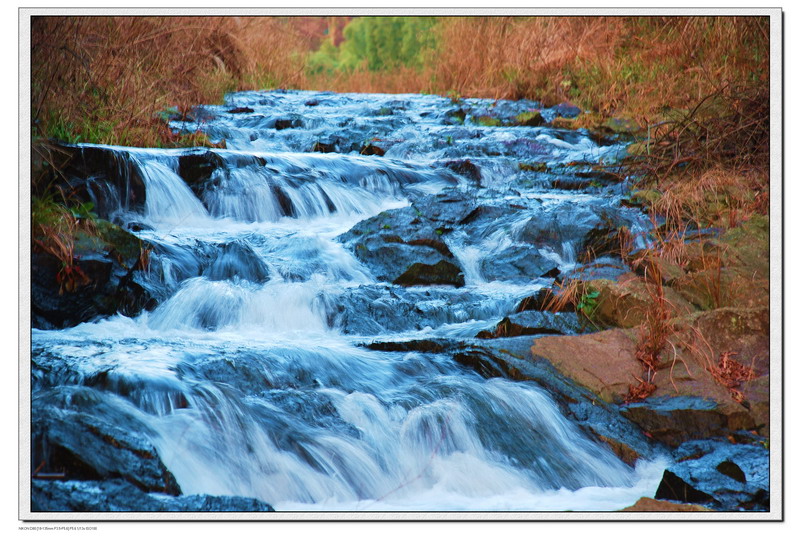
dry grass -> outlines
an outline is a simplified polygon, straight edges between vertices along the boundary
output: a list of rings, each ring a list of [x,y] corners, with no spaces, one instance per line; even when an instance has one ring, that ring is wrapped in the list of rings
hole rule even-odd
[[[287,20],[275,18],[175,17],[35,17],[31,26],[32,132],[34,136],[55,137],[63,140],[146,146],[173,145],[180,142],[172,137],[158,113],[171,108],[183,111],[197,104],[218,102],[224,93],[232,90],[302,84],[306,43]]]
[[[664,108],[688,109],[709,94],[743,97],[740,89],[766,85],[768,78],[768,19],[753,17],[443,17],[438,21],[438,48],[422,70],[407,69],[372,73],[360,72],[351,77],[330,78],[323,75],[309,80],[308,87],[349,91],[453,93],[466,97],[534,99],[549,105],[569,101],[603,115],[623,114],[638,120],[642,126],[662,122]]]

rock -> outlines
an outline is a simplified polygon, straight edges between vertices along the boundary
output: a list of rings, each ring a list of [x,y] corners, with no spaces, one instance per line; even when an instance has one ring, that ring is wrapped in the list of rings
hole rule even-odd
[[[562,375],[546,360],[524,357],[536,336],[523,336],[516,338],[497,340],[484,340],[477,344],[464,345],[460,350],[450,350],[454,360],[488,378],[499,377],[520,381],[532,381],[544,387],[559,404],[562,411],[599,442],[604,444],[625,463],[633,466],[639,458],[653,458],[656,452],[650,442],[635,425],[623,418],[615,404],[607,404],[595,394]]]
[[[558,372],[594,393],[602,400],[608,402],[620,402],[627,393],[629,384],[634,381],[634,376],[641,376],[641,367],[634,357],[635,334],[629,331],[617,330],[607,330],[592,334],[576,336],[547,336],[536,339],[531,349],[533,360],[545,360],[552,364]]]
[[[727,415],[719,411],[717,404],[711,400],[688,396],[680,397],[652,397],[642,402],[626,405],[622,410],[623,415],[638,425],[654,438],[670,446],[675,447],[690,439],[700,439],[729,434]]]
[[[198,194],[198,188],[203,186],[210,178],[214,171],[220,168],[224,167],[224,161],[220,155],[212,151],[205,151],[201,152],[193,152],[181,155],[178,160],[178,173],[185,182]]]
[[[652,250],[643,249],[633,252],[626,256],[626,260],[636,274],[640,276],[645,277],[652,281],[661,280],[663,284],[670,286],[677,280],[685,275],[684,270],[677,264],[659,255]]]
[[[31,196],[44,196],[60,190],[65,198],[77,204],[92,203],[94,212],[101,218],[108,219],[116,212],[121,210],[142,212],[145,206],[146,194],[144,182],[138,168],[125,151],[93,146],[73,146],[57,143],[35,144],[32,151],[31,188]]]
[[[149,428],[122,404],[87,387],[65,387],[51,389],[32,397],[31,428],[32,467],[37,468],[34,477],[38,474],[59,475],[68,480],[93,480],[119,478],[132,484],[144,491],[178,495],[181,491],[174,477],[162,463],[155,448],[147,437]]]
[[[599,279],[584,283],[578,293],[597,293],[590,309],[583,309],[591,321],[599,326],[629,328],[638,326],[646,320],[648,312],[652,309],[657,297],[658,290],[634,278],[624,278],[618,281]],[[694,308],[677,293],[669,287],[663,287],[664,305],[669,312],[670,317],[677,317],[694,312]]]
[[[480,270],[483,277],[488,281],[506,281],[526,283],[537,277],[551,272],[556,267],[556,262],[540,253],[537,249],[522,246],[509,248],[489,257],[483,258],[480,262]]]
[[[445,260],[442,260],[433,265],[422,263],[414,263],[392,283],[404,286],[431,285],[448,285],[456,287],[463,287],[465,284],[464,275],[461,269],[452,263]]]
[[[652,499],[654,498],[642,497],[633,505],[620,510],[622,512],[711,512],[712,510],[701,505],[693,504],[679,503],[671,501]]]
[[[203,271],[203,275],[211,280],[217,281],[241,279],[260,284],[267,282],[270,278],[267,266],[248,244],[238,241],[220,245],[216,259]]]
[[[254,109],[247,107],[236,107],[228,110],[226,111],[230,114],[236,114],[253,113]]]
[[[335,308],[328,323],[346,334],[373,335],[385,334],[387,331],[398,332],[438,327],[443,323],[452,323],[463,322],[464,315],[474,319],[483,319],[492,314],[484,309],[484,296],[467,290],[450,287],[413,287],[407,288],[399,286],[368,287],[362,286],[345,290],[337,299]]]
[[[461,270],[448,246],[442,241],[440,230],[430,218],[442,216],[441,211],[432,211],[424,216],[414,206],[385,212],[359,223],[348,232],[340,236],[339,240],[349,247],[360,261],[365,264],[379,281],[395,282],[415,264],[438,266],[439,276],[432,275],[435,270],[419,267],[414,270],[421,270],[421,275],[428,274],[435,278],[444,276],[445,280],[458,281],[447,275],[447,265],[454,266],[459,273]],[[446,265],[436,265],[444,261]]]
[[[284,118],[279,118],[275,120],[274,125],[274,129],[279,130],[301,128],[303,127],[303,122],[300,116],[295,115],[295,116]]]
[[[371,143],[367,143],[367,144],[363,146],[359,152],[361,155],[374,156],[385,156],[385,150]]]
[[[269,505],[256,499],[231,496],[193,495],[169,496],[144,492],[123,480],[89,481],[48,481],[34,478],[31,482],[31,512],[211,512],[269,512],[275,510]]]
[[[725,460],[720,463],[716,466],[716,470],[721,473],[733,479],[742,483],[746,483],[747,481],[746,476],[741,468],[735,463],[729,460]]]
[[[720,440],[698,440],[684,443],[672,453],[676,461],[666,470],[655,495],[656,499],[663,499],[683,502],[707,504],[716,509],[729,511],[734,510],[746,510],[765,511],[769,509],[769,452],[760,444],[734,444]],[[732,472],[733,476],[718,470],[721,467]]]
[[[629,118],[615,117],[607,120],[602,124],[602,128],[610,132],[618,134],[629,134],[634,133],[640,130],[639,125],[633,120]]]
[[[581,109],[569,102],[565,102],[553,107],[554,112],[560,117],[572,119],[580,115]]]
[[[543,118],[541,113],[537,110],[533,110],[519,113],[515,118],[514,124],[518,126],[537,127],[545,124],[546,120]]]
[[[580,258],[581,262],[585,263],[601,257],[608,256],[619,258],[623,258],[633,243],[633,237],[626,226],[615,227],[603,226],[594,228],[587,233],[583,240],[580,250]]]
[[[335,143],[318,141],[314,143],[311,149],[312,152],[331,153],[336,152],[337,149]]]
[[[39,328],[62,328],[72,326],[101,317],[120,313],[131,316],[155,305],[143,284],[142,271],[147,268],[149,249],[140,239],[109,222],[96,220],[94,233],[78,232],[74,237],[73,268],[69,274],[65,273],[63,262],[47,252],[34,250],[31,259],[31,298],[32,326]]]
[[[744,430],[756,430],[763,434],[769,434],[768,355],[764,350],[768,340],[763,331],[741,336],[753,329],[754,324],[743,322],[738,323],[741,332],[731,331],[716,323],[721,320],[730,327],[731,311],[721,311],[697,314],[675,321],[675,333],[671,335],[659,359],[658,369],[651,380],[657,389],[646,402],[627,405],[622,412],[655,438],[673,446],[689,438],[698,438]],[[561,373],[595,393],[605,401],[623,401],[630,386],[643,376],[642,364],[636,360],[636,346],[643,334],[637,330],[621,330],[617,329],[576,336],[544,336],[535,340],[531,349],[531,359],[548,361]],[[754,357],[754,378],[742,382],[739,389],[743,396],[739,397],[715,378],[711,363],[720,353],[740,348],[745,355]],[[713,354],[713,359],[695,350],[701,348]],[[698,332],[709,335],[703,341],[695,339]],[[735,346],[740,337],[742,346]]]
[[[481,331],[475,337],[479,339],[487,339],[511,337],[516,337],[526,335],[564,334],[576,333],[582,329],[577,315],[573,313],[555,313],[535,311],[525,311],[505,318],[497,325],[493,331]]]
[[[558,296],[549,288],[543,288],[534,294],[525,298],[520,302],[515,311],[518,313],[525,311],[551,311],[574,312],[575,308],[573,303],[568,301],[563,303],[556,300]]]
[[[409,341],[391,342],[385,341],[373,342],[365,345],[367,349],[385,352],[404,352],[437,353],[442,353],[450,346],[447,341],[423,340],[411,340]]]
[[[594,180],[588,179],[583,179],[575,177],[560,177],[550,181],[551,188],[560,190],[573,191],[584,190],[598,185]]]
[[[476,186],[480,186],[482,177],[480,168],[469,159],[465,159],[461,160],[446,161],[443,166],[466,178],[472,181]]]

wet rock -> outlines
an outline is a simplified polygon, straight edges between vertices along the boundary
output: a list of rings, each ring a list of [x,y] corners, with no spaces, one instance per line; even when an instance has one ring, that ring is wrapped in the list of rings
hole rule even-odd
[[[461,108],[457,108],[448,111],[445,113],[446,123],[456,125],[462,125],[466,119],[467,113],[466,109]]]
[[[508,248],[490,257],[482,259],[480,263],[481,274],[488,281],[509,281],[523,283],[552,272],[557,266],[556,262],[540,253],[537,249],[523,246]]]
[[[228,110],[226,111],[230,114],[238,114],[253,113],[254,109],[247,107],[236,107]]]
[[[655,494],[655,498],[684,502],[708,504],[716,509],[729,511],[736,510],[746,510],[765,511],[769,509],[769,451],[759,444],[733,444],[723,440],[699,440],[684,443],[673,452],[675,462],[667,469]],[[720,466],[724,469],[733,469],[734,476],[719,471]]]
[[[387,331],[397,332],[437,327],[445,323],[462,322],[464,316],[475,319],[482,319],[494,314],[490,311],[486,311],[484,304],[485,296],[465,290],[448,287],[412,287],[408,288],[396,286],[376,287],[361,287],[347,290],[340,295],[332,312],[329,324],[336,327],[345,334],[374,335],[383,334]]]
[[[525,311],[504,318],[493,330],[480,331],[475,337],[479,339],[487,339],[535,335],[572,334],[581,331],[582,327],[577,314],[555,313],[536,311]]]
[[[456,160],[445,162],[443,166],[470,180],[476,185],[480,187],[482,178],[480,168],[469,159],[462,160]]]
[[[452,263],[445,260],[442,260],[433,265],[422,263],[414,263],[392,283],[404,286],[433,285],[448,285],[456,287],[463,287],[465,283],[464,279],[464,275],[461,269]]]
[[[332,153],[337,151],[336,143],[328,142],[316,141],[310,150],[313,152],[328,153]]]
[[[687,440],[705,438],[724,435],[729,432],[728,425],[728,420],[724,413],[720,412],[716,403],[711,400],[687,396],[667,398],[663,397],[651,398],[643,402],[626,405],[622,410],[623,415],[649,433],[656,439],[670,446],[675,447]]]
[[[615,227],[603,226],[594,228],[587,233],[580,248],[581,252],[581,260],[583,263],[605,256],[612,256],[618,258],[623,258],[633,243],[633,238],[629,229],[625,226]]]
[[[716,466],[716,470],[724,475],[725,475],[742,483],[746,483],[747,481],[746,476],[741,468],[735,463],[729,460],[725,460],[720,463]]]
[[[68,480],[91,480],[119,478],[132,484],[144,491],[177,495],[181,492],[176,480],[162,463],[155,448],[147,437],[149,428],[135,416],[125,404],[114,396],[103,395],[89,387],[62,387],[35,394],[32,399],[31,430],[32,466],[38,470],[33,474],[56,475]]]
[[[555,189],[569,191],[575,191],[584,190],[600,185],[593,180],[589,179],[583,179],[575,177],[560,177],[556,179],[554,179],[550,182],[550,186]]]
[[[58,143],[34,144],[31,166],[31,194],[36,197],[50,194],[57,189],[63,193],[64,198],[76,203],[92,203],[94,212],[101,218],[110,219],[114,213],[121,210],[143,212],[146,196],[145,185],[137,166],[129,159],[125,153],[101,147],[85,146],[74,146]]]
[[[565,102],[553,107],[553,111],[560,117],[567,118],[575,118],[580,115],[581,109],[569,102]]]
[[[237,241],[221,245],[216,259],[204,270],[203,275],[212,280],[217,281],[243,279],[259,284],[264,283],[270,279],[268,267],[249,245],[243,242]]]
[[[714,499],[711,495],[705,493],[697,489],[670,471],[666,470],[656,492],[656,498],[691,503],[713,503]]]
[[[108,222],[96,220],[94,233],[79,232],[74,236],[73,265],[67,273],[62,261],[47,252],[34,250],[32,257],[31,301],[32,325],[38,328],[64,328],[101,317],[120,313],[131,316],[155,305],[144,285],[144,271],[147,267],[149,247],[138,238],[124,230]]]
[[[255,499],[232,496],[195,495],[169,496],[144,492],[123,480],[89,481],[48,481],[33,478],[31,485],[31,512],[223,512],[264,512],[275,511],[270,505]]]
[[[294,115],[294,116],[283,118],[279,118],[275,119],[274,123],[273,128],[277,130],[292,129],[301,128],[304,126],[302,118],[300,116]]]
[[[461,272],[450,249],[442,240],[435,223],[428,218],[432,215],[424,215],[414,207],[408,207],[383,213],[359,223],[338,239],[352,249],[357,258],[368,267],[374,276],[380,281],[395,282],[415,264],[440,267],[436,269],[417,268],[422,279],[429,277],[443,281],[449,281],[446,265],[438,266],[439,262],[445,262]],[[433,274],[439,270],[438,276]],[[407,277],[413,277],[410,272]]]
[[[197,189],[209,180],[214,171],[220,168],[224,167],[224,161],[222,157],[216,153],[211,151],[205,151],[201,152],[193,152],[181,155],[178,160],[178,173],[185,182],[197,193]]]
[[[409,341],[401,341],[397,342],[385,341],[372,342],[365,346],[371,350],[386,352],[409,352],[432,353],[440,353],[446,350],[451,345],[446,341],[424,340],[411,340]]]

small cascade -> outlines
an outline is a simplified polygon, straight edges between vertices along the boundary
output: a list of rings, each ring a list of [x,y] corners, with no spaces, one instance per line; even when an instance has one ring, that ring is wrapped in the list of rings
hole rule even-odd
[[[153,223],[162,226],[173,226],[207,222],[209,213],[182,179],[171,169],[159,161],[142,160],[136,159],[144,181],[146,189],[145,217]]]

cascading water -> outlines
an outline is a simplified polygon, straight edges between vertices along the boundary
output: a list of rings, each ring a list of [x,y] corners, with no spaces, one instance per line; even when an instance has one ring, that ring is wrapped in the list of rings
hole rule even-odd
[[[619,208],[615,196],[600,189],[594,194],[554,193],[538,173],[518,171],[515,159],[535,159],[553,166],[569,160],[610,158],[620,146],[597,146],[588,137],[544,128],[447,126],[447,100],[433,96],[340,95],[292,92],[235,94],[227,104],[253,108],[246,118],[223,113],[203,126],[211,137],[225,138],[228,149],[211,151],[219,163],[202,184],[189,184],[179,175],[183,151],[109,149],[138,167],[147,189],[143,214],[125,213],[121,219],[138,223],[137,234],[154,246],[148,283],[165,297],[156,308],[133,319],[119,316],[63,330],[33,330],[34,398],[59,386],[81,386],[137,418],[185,494],[236,495],[261,499],[279,510],[616,510],[654,492],[663,465],[644,461],[633,470],[565,416],[546,390],[534,383],[484,377],[454,361],[448,353],[382,352],[363,347],[364,342],[409,340],[434,337],[465,341],[510,313],[521,299],[551,282],[553,277],[525,273],[551,261],[563,272],[574,268],[581,232],[574,220],[595,224],[596,215],[584,207]],[[456,194],[478,201],[459,222],[465,229],[440,228],[417,243],[395,235],[390,223],[363,232],[360,238],[383,234],[385,244],[421,248],[434,243],[428,253],[455,260],[465,275],[465,287],[400,286],[383,276],[342,237],[356,226],[404,210],[419,221],[440,209],[426,201]],[[494,172],[477,185],[449,160],[467,155]],[[365,140],[389,140],[384,157],[347,154],[344,142],[361,144]],[[304,114],[306,126],[275,131],[274,114],[289,109]],[[302,153],[322,143],[337,146],[337,154]]]

